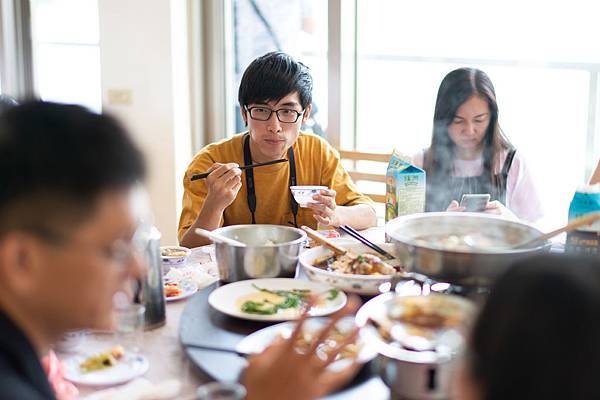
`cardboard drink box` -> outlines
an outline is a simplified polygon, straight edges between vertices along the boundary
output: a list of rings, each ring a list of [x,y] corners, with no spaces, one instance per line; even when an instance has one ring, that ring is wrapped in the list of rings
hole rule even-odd
[[[424,170],[415,166],[410,163],[410,158],[401,155],[395,149],[388,164],[386,176],[386,205],[385,220],[386,222],[399,216],[408,214],[424,212],[425,208],[426,178],[426,174]]]
[[[600,256],[600,221],[597,221],[590,226],[586,226],[567,234],[565,251],[568,253],[576,253]],[[594,185],[586,185],[579,188],[575,194],[569,208],[569,222],[576,218],[595,212],[600,212],[600,184]]]

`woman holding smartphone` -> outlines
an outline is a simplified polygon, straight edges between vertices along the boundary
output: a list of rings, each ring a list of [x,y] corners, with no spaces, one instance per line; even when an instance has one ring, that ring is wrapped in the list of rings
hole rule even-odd
[[[414,164],[425,169],[427,173],[426,211],[464,211],[467,204],[458,204],[463,195],[476,194],[490,194],[490,201],[482,206],[482,211],[533,222],[542,217],[541,204],[531,176],[522,158],[499,127],[498,120],[498,107],[494,88],[490,79],[483,71],[472,68],[461,68],[451,72],[443,79],[438,92],[434,115],[433,133],[430,147],[416,155],[413,159]]]

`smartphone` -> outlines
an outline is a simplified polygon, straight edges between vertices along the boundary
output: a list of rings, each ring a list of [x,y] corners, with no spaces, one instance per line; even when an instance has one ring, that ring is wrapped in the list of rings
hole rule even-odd
[[[465,207],[465,211],[470,212],[480,212],[485,210],[487,205],[490,200],[491,196],[490,194],[463,194],[460,203],[460,207]]]

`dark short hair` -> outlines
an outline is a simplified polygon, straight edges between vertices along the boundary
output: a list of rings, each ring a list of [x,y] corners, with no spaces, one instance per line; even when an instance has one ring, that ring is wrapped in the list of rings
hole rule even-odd
[[[294,92],[298,93],[301,105],[303,109],[312,103],[312,95],[313,81],[308,67],[302,63],[297,61],[290,56],[282,52],[272,52],[259,57],[252,62],[245,71],[242,77],[239,89],[238,99],[241,109],[253,103],[265,103],[269,101],[277,101]]]
[[[4,94],[0,94],[0,113],[1,113],[17,105],[18,104],[15,99],[9,96]]]
[[[72,226],[82,221],[92,211],[98,197],[105,192],[127,188],[145,177],[145,168],[142,155],[121,125],[112,117],[95,113],[80,106],[36,101],[13,107],[0,115],[0,236],[11,230],[24,230],[38,233],[53,229],[59,224]]]
[[[482,400],[519,399],[600,399],[600,388],[597,383],[597,375],[600,367],[600,261],[597,257],[591,258],[546,255],[519,262],[498,279],[474,327],[470,341],[471,374],[482,389]]]

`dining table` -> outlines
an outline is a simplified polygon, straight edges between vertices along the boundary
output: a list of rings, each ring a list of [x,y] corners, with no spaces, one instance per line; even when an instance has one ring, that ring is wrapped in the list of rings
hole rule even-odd
[[[172,270],[171,274],[184,276],[197,282],[199,289],[193,296],[177,301],[166,303],[166,323],[155,329],[144,331],[141,335],[140,352],[149,360],[149,368],[143,377],[154,384],[174,380],[178,381],[181,389],[176,399],[194,399],[198,386],[214,381],[236,381],[246,362],[244,358],[231,354],[206,350],[185,348],[181,342],[200,341],[212,337],[213,342],[224,346],[233,346],[246,335],[269,325],[226,316],[211,308],[207,301],[209,293],[219,286],[216,259],[213,245],[194,248],[184,266]],[[381,380],[373,373],[371,365],[366,365],[354,381],[341,390],[326,397],[329,400],[339,400],[365,398],[372,400],[390,399],[390,391]],[[110,332],[87,332],[78,348],[88,350],[106,348],[115,343],[115,334]],[[383,242],[383,228],[373,228],[362,233],[373,242]],[[77,385],[81,399],[107,388]],[[65,352],[58,352],[59,358],[63,360],[73,355]]]

